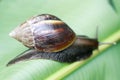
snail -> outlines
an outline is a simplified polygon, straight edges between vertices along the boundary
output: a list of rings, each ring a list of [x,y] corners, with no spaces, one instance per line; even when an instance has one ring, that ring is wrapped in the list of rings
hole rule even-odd
[[[57,17],[53,15],[49,14],[42,14],[37,16],[36,16],[26,21],[13,30],[10,34],[10,36],[16,39],[22,43],[27,47],[29,48],[29,49],[25,51],[9,62],[8,63],[7,65],[10,65],[20,61],[26,60],[37,59],[48,59],[61,62],[70,63],[77,61],[79,61],[83,59],[85,59],[92,55],[92,51],[98,48],[99,44],[97,37],[95,38],[90,38],[86,36],[82,35],[76,35],[76,34],[67,24]]]

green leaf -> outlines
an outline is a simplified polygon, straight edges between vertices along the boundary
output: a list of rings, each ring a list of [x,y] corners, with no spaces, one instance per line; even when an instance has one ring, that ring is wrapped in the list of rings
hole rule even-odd
[[[120,57],[120,53],[119,55],[120,49],[120,2],[119,0],[58,0],[48,0],[11,0],[0,0],[0,34],[1,38],[0,43],[0,80],[46,80],[44,79],[51,80],[61,80],[59,79],[66,80],[119,80],[120,78],[120,63],[119,65]],[[100,51],[94,51],[92,56],[88,59],[70,64],[57,62],[54,61],[41,59],[37,60],[32,60],[18,63],[14,65],[7,67],[6,64],[12,59],[19,54],[26,50],[27,48],[17,41],[8,36],[8,35],[15,27],[31,17],[32,16],[40,14],[44,14],[42,13],[47,13],[55,15],[62,19],[65,22],[77,33],[75,34],[86,35],[94,38],[96,27],[97,26],[99,26],[99,41],[104,42],[115,42],[116,40],[117,44],[115,45],[107,45],[101,46],[99,47]],[[108,2],[112,1],[112,3]],[[117,10],[117,15],[116,13]]]
[[[114,3],[113,0],[109,0],[109,3],[114,10],[116,11],[116,8]]]

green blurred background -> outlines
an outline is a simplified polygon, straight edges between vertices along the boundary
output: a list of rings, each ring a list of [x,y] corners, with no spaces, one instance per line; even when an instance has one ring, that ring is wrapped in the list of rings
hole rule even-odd
[[[12,30],[23,22],[33,16],[40,14],[46,13],[55,15],[61,19],[65,22],[74,30],[76,34],[82,35],[86,35],[94,39],[96,31],[96,27],[99,26],[99,41],[102,41],[116,32],[120,30],[120,0],[0,0],[0,39],[0,80],[42,80],[46,78],[54,73],[58,71],[65,66],[68,66],[68,64],[62,64],[58,62],[46,60],[38,60],[23,62],[14,65],[9,67],[6,67],[7,62],[19,54],[27,49],[25,46],[24,46],[19,42],[12,38],[8,35]],[[72,73],[63,79],[74,80],[81,80],[79,79],[86,80],[119,80],[120,70],[119,69],[120,65],[118,65],[120,60],[120,53],[119,55],[120,49],[120,44],[119,40],[117,45],[109,48],[105,51],[106,52],[100,53],[104,55],[100,55],[91,61],[88,62],[87,66],[83,66],[83,68],[80,67],[79,70],[77,70]],[[94,63],[100,63],[100,65],[108,64],[113,65],[117,64],[117,66],[112,66],[108,67],[107,65],[108,71],[107,69],[103,67],[105,66],[99,67],[99,65]],[[98,69],[98,71],[94,71],[92,67],[93,67],[93,64],[96,70]],[[114,60],[115,58],[115,63],[113,62],[109,62]],[[112,67],[113,71],[109,71],[112,69],[109,67]],[[114,55],[117,57],[112,57]],[[107,57],[109,59],[106,61]],[[17,77],[21,77],[20,79]]]

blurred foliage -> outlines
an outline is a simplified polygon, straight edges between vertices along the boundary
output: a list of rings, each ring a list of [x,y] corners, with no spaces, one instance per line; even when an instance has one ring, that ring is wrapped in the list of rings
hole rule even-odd
[[[9,37],[8,35],[15,27],[31,17],[32,16],[40,14],[47,13],[55,15],[62,19],[65,22],[77,33],[75,34],[85,35],[89,36],[93,38],[94,38],[96,30],[96,26],[99,26],[99,41],[102,41],[108,38],[109,36],[114,39],[114,36],[111,36],[120,30],[120,0],[58,0],[27,0],[0,0],[0,37],[1,35],[0,44],[0,80],[39,80],[50,79],[51,75],[56,75],[57,77],[61,77],[61,76],[55,74],[62,72],[65,69],[67,69],[70,71],[66,72],[66,75],[62,75],[63,80],[115,80],[119,80],[120,78],[120,63],[119,65],[120,57],[120,43],[118,39],[117,45],[107,48],[107,49],[96,56],[84,61],[82,65],[80,60],[80,62],[78,68],[77,66],[71,67],[74,63],[73,64],[69,64],[61,63],[49,60],[43,60],[43,59],[21,62],[17,64],[7,67],[6,66],[7,63],[16,56],[28,48],[25,47],[19,42]],[[120,40],[120,36],[116,36],[119,38]],[[112,42],[112,39],[108,40]],[[70,65],[70,69],[69,68]]]

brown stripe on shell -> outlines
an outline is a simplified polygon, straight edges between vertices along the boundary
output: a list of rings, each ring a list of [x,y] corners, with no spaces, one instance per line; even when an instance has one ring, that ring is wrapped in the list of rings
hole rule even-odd
[[[42,21],[51,20],[57,20],[62,21],[60,19],[53,15],[47,14],[40,14],[42,15],[35,16],[28,20],[28,21],[30,24],[34,24]]]
[[[32,28],[33,36],[34,34],[35,48],[36,48],[41,51],[50,52],[52,51],[55,52],[63,50],[65,48],[66,48],[71,45],[74,41],[76,37],[75,38],[75,33],[63,22],[62,21],[50,20],[45,20],[47,21],[42,21],[35,24],[31,26]]]

